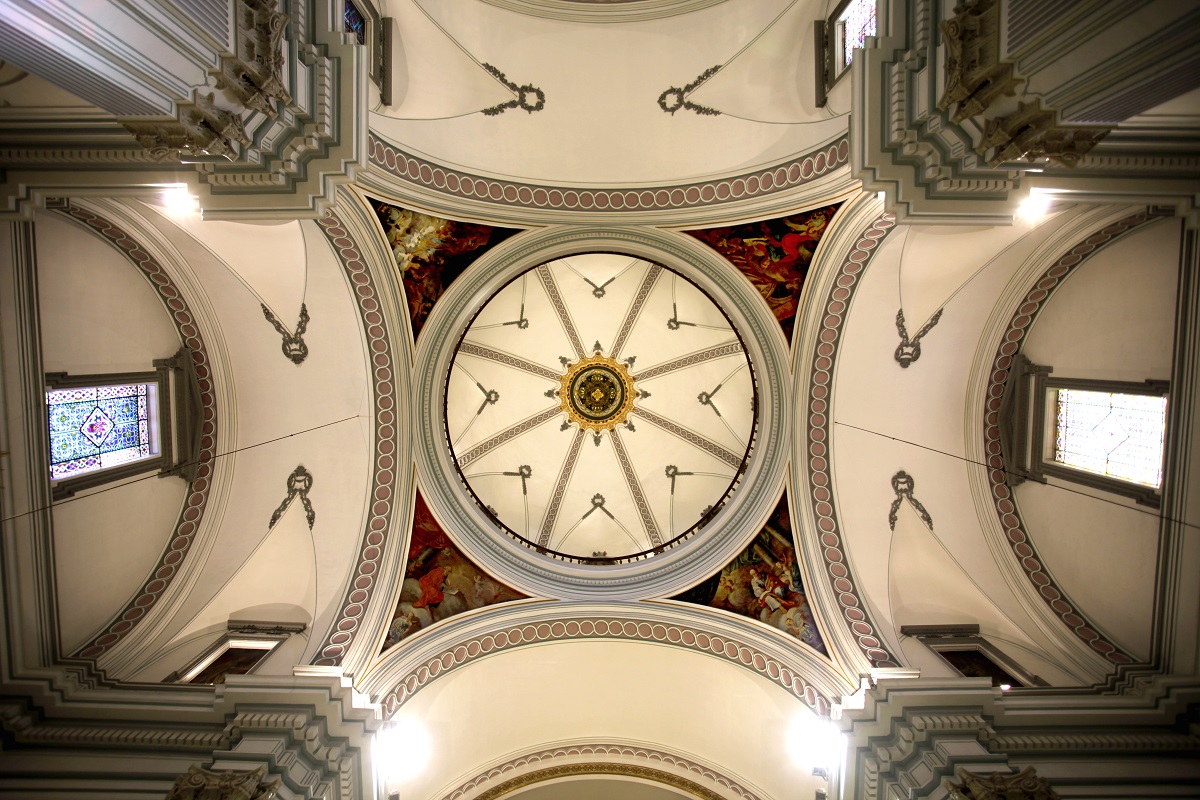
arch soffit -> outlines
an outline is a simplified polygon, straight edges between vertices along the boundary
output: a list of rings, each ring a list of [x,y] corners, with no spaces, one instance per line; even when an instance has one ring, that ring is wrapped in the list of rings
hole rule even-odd
[[[501,243],[477,260],[442,296],[422,329],[414,369],[414,408],[424,409],[417,422],[415,459],[421,494],[467,556],[502,580],[525,594],[583,600],[639,599],[673,593],[712,574],[726,564],[756,534],[776,501],[785,478],[790,417],[787,349],[782,331],[756,291],[717,254],[685,234],[651,228],[598,226],[562,227],[528,231]],[[454,350],[446,344],[456,341],[480,303],[519,272],[562,256],[591,250],[624,252],[675,268],[718,300],[741,333],[760,384],[760,432],[742,483],[711,523],[708,533],[649,559],[614,567],[590,568],[542,557],[512,539],[498,535],[489,519],[462,488],[444,440],[444,382]]]
[[[975,362],[984,365],[968,394],[968,411],[976,422],[967,426],[969,458],[988,465],[971,484],[978,508],[993,510],[994,516],[984,515],[983,534],[991,540],[993,552],[1010,552],[1012,557],[1003,559],[1011,572],[1023,574],[1027,597],[1036,598],[1031,605],[1048,613],[1082,643],[1113,666],[1133,663],[1137,660],[1104,634],[1066,594],[1045,565],[1027,531],[1006,474],[1001,449],[999,411],[1010,366],[1037,317],[1060,286],[1080,266],[1105,247],[1156,218],[1144,208],[1133,212],[1129,209],[1089,225],[1087,234],[1065,247],[1057,241],[1060,252],[1036,259],[1033,271],[1017,284],[1021,293],[998,304],[994,318],[1002,327],[992,325],[981,339]]]
[[[493,225],[526,226],[593,224],[618,225],[668,225],[674,227],[701,227],[726,224],[731,219],[760,219],[792,213],[798,208],[827,203],[832,198],[855,190],[858,185],[849,172],[849,141],[843,134],[809,151],[742,173],[718,176],[691,182],[637,186],[545,185],[473,173],[433,161],[370,133],[368,139],[369,168],[359,173],[357,181],[367,192],[395,198],[400,206],[410,204],[439,215],[486,220]]]
[[[645,779],[682,789],[697,797],[719,800],[730,797],[746,800],[761,800],[761,795],[715,767],[699,763],[682,754],[669,752],[645,743],[609,741],[566,742],[520,753],[476,774],[444,794],[441,800],[489,800],[540,782],[575,775],[621,775]]]
[[[359,671],[370,662],[391,616],[403,574],[413,499],[410,387],[410,335],[407,331],[405,304],[390,254],[376,230],[372,213],[355,193],[344,187],[339,189],[338,203],[317,221],[346,277],[362,328],[365,349],[371,358],[372,459],[371,482],[365,502],[362,537],[341,600],[310,662],[316,666],[342,668],[347,674]]]
[[[116,202],[72,200],[52,210],[77,223],[123,254],[154,288],[175,326],[182,343],[193,353],[200,393],[202,428],[196,478],[188,485],[182,509],[162,554],[132,597],[104,627],[77,651],[76,656],[104,661],[123,660],[137,645],[130,633],[147,618],[163,619],[183,597],[205,560],[219,528],[226,491],[232,479],[232,465],[214,456],[231,448],[236,438],[236,420],[227,412],[232,406],[232,385],[225,366],[228,362],[220,327],[182,256],[135,212]]]
[[[781,632],[731,615],[674,601],[651,601],[637,604],[527,601],[519,601],[490,607],[456,617],[441,626],[420,633],[385,656],[361,680],[356,688],[380,704],[384,718],[389,718],[422,689],[481,659],[496,657],[519,648],[577,641],[630,641],[673,647],[729,662],[783,688],[819,715],[828,717],[833,703],[854,690],[856,684],[837,671],[825,658]]]

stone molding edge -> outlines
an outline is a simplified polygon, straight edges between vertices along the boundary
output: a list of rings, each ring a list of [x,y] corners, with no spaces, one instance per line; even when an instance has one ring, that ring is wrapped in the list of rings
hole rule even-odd
[[[941,778],[951,775],[957,765],[994,765],[997,770],[1010,771],[1013,759],[1024,765],[1028,758],[1066,756],[1077,762],[1081,753],[1096,753],[1097,760],[1114,757],[1139,758],[1152,752],[1164,755],[1200,751],[1200,738],[1176,724],[1200,693],[1195,676],[1146,677],[1138,694],[1116,697],[1085,693],[1003,693],[980,678],[897,679],[880,681],[866,692],[861,707],[844,711],[838,723],[849,742],[843,797],[859,800],[889,800],[896,796],[933,796]],[[1086,763],[1078,774],[1088,776]]]
[[[832,394],[841,334],[860,280],[876,250],[896,223],[892,214],[879,214],[879,202],[871,195],[864,195],[838,212],[846,215],[844,225],[858,226],[870,218],[865,228],[856,228],[840,263],[810,274],[802,317],[797,321],[796,340],[814,343],[805,351],[797,344],[794,395],[805,403],[797,408],[796,445],[792,498],[797,517],[806,527],[801,536],[810,565],[822,564],[824,577],[819,592],[821,613],[829,627],[838,616],[843,624],[834,636],[839,643],[859,651],[869,667],[899,667],[902,662],[889,651],[870,616],[867,605],[855,581],[839,527],[830,458]],[[824,253],[830,253],[830,241],[823,241]],[[809,336],[801,337],[802,327]]]
[[[786,477],[788,436],[790,432],[788,360],[782,331],[759,294],[715,252],[684,234],[648,228],[564,226],[520,233],[488,252],[455,281],[433,310],[419,338],[414,373],[414,407],[428,410],[418,421],[414,454],[421,493],[462,551],[485,570],[527,595],[581,600],[629,600],[670,594],[705,578],[726,564],[763,525]],[[742,336],[759,382],[760,418],[756,444],[738,487],[709,524],[708,531],[649,559],[614,566],[585,567],[542,556],[498,531],[464,486],[444,440],[444,384],[453,348],[443,345],[456,342],[479,303],[521,271],[562,256],[592,250],[623,252],[673,267],[716,298]]]
[[[54,210],[82,225],[124,254],[149,282],[168,311],[182,342],[192,352],[200,392],[202,424],[196,477],[188,487],[186,498],[168,545],[147,579],[135,595],[103,630],[77,651],[77,657],[96,659],[128,635],[158,601],[176,576],[194,543],[208,504],[213,477],[217,438],[216,388],[204,339],[196,320],[186,300],[156,257],[126,231],[101,214],[68,201],[65,206]]]
[[[1083,157],[1074,169],[1036,165],[1042,172],[988,167],[976,154],[969,136],[934,104],[939,94],[937,79],[942,66],[938,54],[940,7],[930,0],[901,0],[893,5],[886,29],[857,56],[851,68],[854,100],[850,121],[851,161],[854,176],[869,190],[887,193],[887,207],[903,222],[1011,225],[1017,204],[1036,188],[1061,191],[1088,202],[1126,203],[1134,199],[1170,204],[1194,226],[1198,223],[1193,174],[1197,166],[1194,153],[1150,155],[1107,150],[1104,145]],[[1098,191],[1096,181],[1107,180],[1109,187]]]
[[[339,211],[331,210],[317,222],[344,271],[362,322],[365,347],[371,363],[373,426],[373,464],[369,500],[357,565],[353,570],[340,607],[311,663],[316,666],[340,667],[353,649],[353,666],[367,663],[372,656],[374,617],[381,613],[366,614],[381,580],[395,576],[397,561],[402,562],[412,502],[410,440],[408,432],[408,363],[403,346],[398,358],[394,330],[389,330],[387,310],[392,311],[392,303],[363,253],[378,242],[361,245],[364,236],[359,219],[365,211],[349,196],[343,195],[348,200]],[[368,622],[366,634],[359,635],[364,620]]]
[[[369,175],[375,175],[379,191],[408,195],[415,192],[419,199],[431,196],[438,200],[428,205],[439,210],[477,206],[474,216],[515,221],[507,224],[546,224],[548,214],[552,222],[563,223],[585,214],[589,220],[605,214],[608,222],[630,223],[651,221],[666,214],[669,225],[720,224],[712,220],[744,216],[742,205],[782,197],[788,201],[774,211],[785,213],[797,205],[794,192],[811,184],[822,184],[820,196],[811,198],[814,202],[845,190],[852,183],[846,180],[833,187],[822,185],[849,164],[850,144],[845,135],[819,146],[810,152],[742,174],[686,183],[618,188],[546,185],[473,174],[407,152],[372,132],[368,138]],[[680,212],[700,213],[707,222],[680,219]],[[767,211],[753,216],[771,216]],[[710,209],[721,209],[714,217]]]
[[[359,685],[359,690],[377,698],[385,718],[390,718],[413,696],[437,680],[462,667],[516,648],[582,640],[624,640],[676,647],[724,660],[751,672],[780,687],[822,716],[829,716],[833,703],[855,687],[816,652],[787,639],[786,634],[725,614],[669,600],[635,604],[619,603],[526,602],[489,607],[421,633],[386,656]]]
[[[670,752],[640,743],[608,740],[590,741],[559,743],[553,747],[527,751],[514,755],[448,790],[440,793],[442,800],[480,800],[546,779],[549,769],[568,766],[593,767],[607,766],[652,768],[666,778],[685,779],[716,798],[739,798],[743,800],[766,800],[763,796],[713,766],[699,763],[679,753]],[[659,782],[670,783],[660,777]]]
[[[482,0],[490,5],[515,13],[545,19],[596,24],[639,22],[667,18],[702,10],[721,3],[726,0]]]
[[[1156,218],[1143,210],[1108,224],[1068,248],[1044,270],[1018,303],[1000,337],[1000,342],[990,363],[982,417],[983,452],[987,463],[987,487],[990,503],[996,512],[1009,549],[1039,596],[1070,631],[1110,663],[1118,665],[1135,663],[1135,659],[1099,631],[1067,597],[1051,576],[1033,545],[1014,501],[1012,489],[1008,484],[1001,451],[999,414],[1010,366],[1038,315],[1060,285],[1087,259],[1122,236]]]

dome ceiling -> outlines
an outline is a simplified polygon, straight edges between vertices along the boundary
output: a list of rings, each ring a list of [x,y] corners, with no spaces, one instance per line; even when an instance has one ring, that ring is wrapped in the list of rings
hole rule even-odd
[[[446,432],[459,470],[474,497],[508,532],[531,548],[593,563],[608,563],[661,549],[701,528],[723,503],[744,467],[755,431],[757,399],[752,369],[741,340],[723,312],[693,283],[660,265],[628,255],[588,253],[558,259],[518,275],[483,305],[458,344],[446,389]]]

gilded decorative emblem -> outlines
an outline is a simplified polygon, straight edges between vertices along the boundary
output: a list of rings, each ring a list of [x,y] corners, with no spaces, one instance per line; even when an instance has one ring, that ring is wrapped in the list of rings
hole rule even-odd
[[[595,431],[612,430],[618,425],[625,424],[628,414],[633,408],[633,380],[626,365],[597,351],[593,356],[584,358],[570,365],[561,379],[559,395],[562,408],[573,422],[582,429]]]

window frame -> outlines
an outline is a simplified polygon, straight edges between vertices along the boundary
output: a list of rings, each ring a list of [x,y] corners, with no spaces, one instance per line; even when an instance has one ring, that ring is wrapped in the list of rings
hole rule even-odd
[[[1166,455],[1170,448],[1170,414],[1166,419],[1163,438],[1163,480],[1156,488],[1071,467],[1054,461],[1052,448],[1053,428],[1047,422],[1049,415],[1047,400],[1050,390],[1066,389],[1165,397],[1170,407],[1170,381],[1151,379],[1139,382],[1098,379],[1051,377],[1052,367],[1035,364],[1018,352],[1010,369],[1002,403],[1001,442],[1006,471],[1014,487],[1029,479],[1045,484],[1050,477],[1131,498],[1139,504],[1157,508],[1161,505],[1162,487],[1166,482]]]
[[[226,631],[211,645],[184,667],[171,673],[163,679],[162,683],[190,683],[223,654],[234,647],[263,650],[258,660],[244,673],[233,674],[253,674],[280,645],[294,634],[303,632],[307,626],[303,623],[278,623],[231,621]]]
[[[49,408],[44,393],[53,390],[135,384],[155,384],[157,399],[155,412],[159,438],[159,451],[157,455],[106,468],[94,470],[73,477],[60,479],[50,478],[51,500],[56,501],[69,498],[82,491],[157,470],[160,477],[174,475],[189,481],[195,477],[196,455],[199,451],[199,435],[200,395],[190,351],[182,349],[170,358],[153,360],[154,371],[91,374],[45,373],[42,400],[44,432],[49,443]],[[49,476],[50,466],[48,460],[45,473]]]
[[[345,6],[352,4],[365,22],[365,42],[362,46],[368,49],[368,76],[380,91],[380,101],[383,106],[391,105],[391,17],[381,17],[371,0],[361,0],[357,2],[350,0],[342,0],[340,7],[341,13],[336,16],[340,32],[346,35],[351,35],[344,27]],[[359,46],[356,40],[354,46]]]
[[[816,47],[816,107],[823,108],[826,104],[829,92],[850,70],[852,62],[842,63],[841,54],[844,50],[844,26],[839,19],[855,0],[840,0],[829,16],[814,23],[814,32]],[[878,36],[879,2],[875,0],[876,10],[876,36]]]
[[[1005,653],[980,633],[979,624],[951,624],[947,625],[902,625],[899,633],[917,639],[940,658],[954,673],[963,674],[941,653],[953,651],[972,651],[980,653],[1019,682],[1012,689],[1044,687],[1050,684],[1024,667]]]

